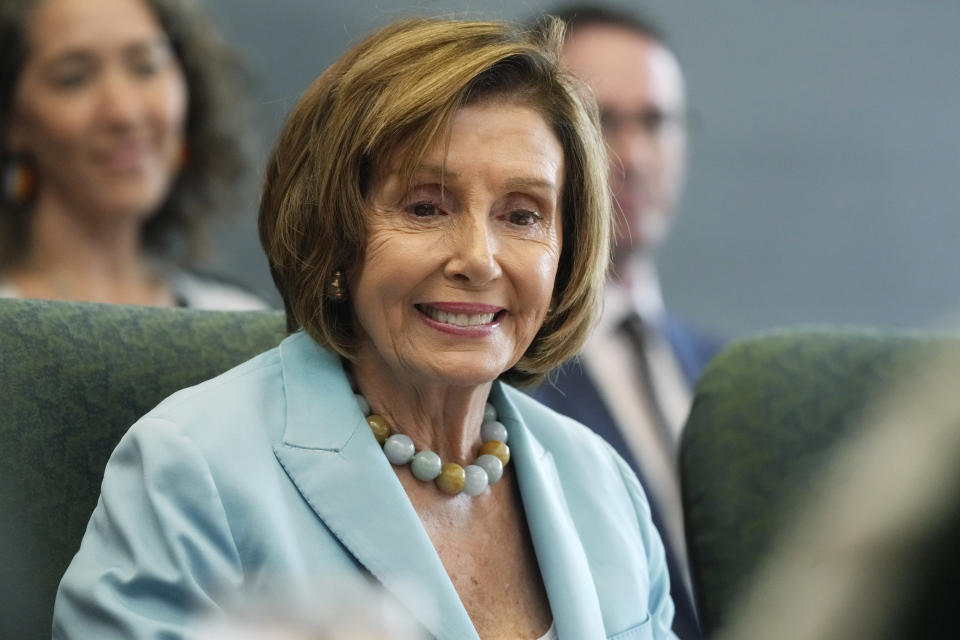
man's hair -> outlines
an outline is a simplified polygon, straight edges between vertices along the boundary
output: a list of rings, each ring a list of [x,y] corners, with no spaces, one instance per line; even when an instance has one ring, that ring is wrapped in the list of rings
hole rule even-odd
[[[568,36],[580,29],[591,26],[610,26],[623,28],[654,41],[673,52],[673,48],[661,26],[650,17],[635,11],[599,5],[572,4],[561,6],[548,12],[543,16],[534,21],[536,28],[540,28],[551,16],[563,22]]]
[[[535,108],[555,134],[564,152],[564,174],[561,194],[562,248],[553,294],[553,308],[522,358],[500,377],[513,384],[533,384],[578,351],[597,316],[609,257],[611,218],[605,154],[595,105],[579,81],[562,69],[557,60],[564,27],[558,20],[535,32],[499,22],[473,22],[419,18],[394,22],[352,47],[310,86],[293,110],[267,163],[258,227],[273,277],[284,301],[289,331],[302,328],[318,343],[349,359],[356,353],[357,339],[349,288],[343,302],[331,293],[330,282],[340,270],[344,285],[363,263],[372,192],[379,172],[396,169],[405,184],[412,186],[414,172],[431,145],[448,137],[454,114],[464,105],[495,101]]]

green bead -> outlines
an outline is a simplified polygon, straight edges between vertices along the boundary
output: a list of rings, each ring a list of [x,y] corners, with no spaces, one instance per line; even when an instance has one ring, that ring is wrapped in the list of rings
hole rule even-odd
[[[509,448],[505,443],[495,440],[491,440],[484,443],[480,450],[479,455],[492,455],[500,459],[500,460],[505,467],[510,459],[510,452]]]
[[[382,416],[375,414],[366,417],[366,419],[378,443],[382,445],[390,435],[390,428],[387,422]]]
[[[488,454],[478,456],[474,464],[484,469],[488,477],[488,484],[492,485],[499,481],[502,477],[504,468],[502,462],[498,457]]]
[[[458,464],[451,462],[444,464],[439,475],[435,480],[437,487],[442,491],[448,494],[453,495],[457,494],[463,489],[466,480],[464,469]]]
[[[439,456],[435,453],[429,450],[422,450],[414,455],[411,465],[411,471],[416,478],[422,481],[431,481],[435,480],[442,470],[442,462]]]

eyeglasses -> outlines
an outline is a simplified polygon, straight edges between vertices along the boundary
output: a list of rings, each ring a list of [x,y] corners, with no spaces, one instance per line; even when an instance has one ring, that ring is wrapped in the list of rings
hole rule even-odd
[[[649,108],[630,114],[617,113],[606,109],[601,109],[600,114],[601,125],[605,136],[609,138],[615,138],[627,132],[632,132],[636,129],[650,137],[656,137],[668,133],[682,133],[686,131],[689,123],[686,113],[678,111],[670,112],[655,108]]]

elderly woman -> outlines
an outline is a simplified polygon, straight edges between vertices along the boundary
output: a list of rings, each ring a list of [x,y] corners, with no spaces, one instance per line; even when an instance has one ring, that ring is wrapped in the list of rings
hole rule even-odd
[[[536,36],[504,24],[423,19],[394,23],[356,45],[313,84],[291,114],[268,165],[260,216],[261,236],[294,333],[278,347],[206,383],[174,395],[133,426],[110,459],[98,503],[80,550],[60,584],[55,616],[55,637],[179,637],[187,635],[188,614],[209,612],[281,589],[308,595],[314,581],[359,574],[375,577],[437,638],[669,638],[673,611],[663,553],[641,486],[615,451],[587,429],[539,405],[510,386],[531,384],[578,350],[595,316],[607,261],[610,220],[604,156],[593,104],[557,63],[558,26]]]
[[[265,303],[240,288],[194,274],[180,267],[198,253],[202,225],[228,203],[227,194],[237,186],[246,164],[243,109],[238,105],[238,70],[230,54],[190,0],[4,0],[0,5],[0,244],[0,297],[23,297],[224,309],[263,308]]]

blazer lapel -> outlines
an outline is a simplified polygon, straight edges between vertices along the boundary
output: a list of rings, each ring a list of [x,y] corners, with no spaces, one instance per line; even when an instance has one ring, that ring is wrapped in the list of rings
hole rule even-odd
[[[599,391],[577,360],[565,364],[555,376],[553,381],[547,381],[529,394],[544,404],[586,425],[612,445],[628,463],[638,478],[642,486],[647,486],[642,469],[601,398]],[[692,595],[685,587],[685,580],[676,559],[676,553],[666,538],[663,542],[667,553],[667,561],[671,584],[671,591],[676,609],[675,627],[683,638],[700,638],[700,633],[696,631],[697,619]],[[652,498],[649,502],[653,522],[658,531],[663,531],[660,504]]]
[[[637,472],[633,456],[623,436],[617,427],[598,389],[584,369],[581,361],[573,360],[566,363],[550,378],[528,394],[549,407],[587,426],[611,444],[624,459],[628,460]]]
[[[508,429],[512,462],[517,477],[525,514],[559,638],[605,638],[601,609],[586,555],[570,515],[563,493],[553,458],[530,432],[500,384],[495,382],[490,398],[498,409],[499,419]]]
[[[412,505],[361,414],[340,363],[334,355],[318,347],[309,337],[300,332],[285,340],[280,346],[287,403],[286,425],[282,441],[274,447],[277,458],[313,510],[350,553],[397,598],[436,638],[478,638],[477,633]]]

